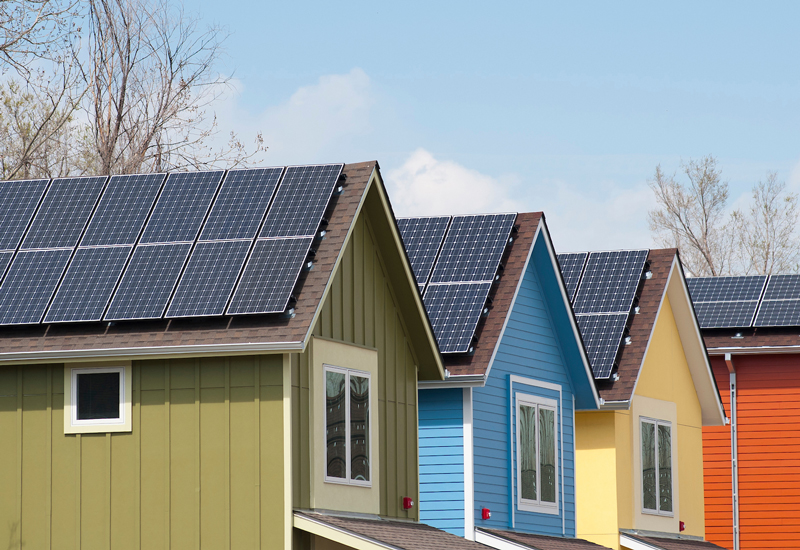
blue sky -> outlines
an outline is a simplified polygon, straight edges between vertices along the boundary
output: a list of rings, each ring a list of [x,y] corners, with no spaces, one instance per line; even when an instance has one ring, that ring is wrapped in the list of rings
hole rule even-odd
[[[216,109],[223,131],[234,130],[247,139],[262,130],[270,148],[264,164],[378,160],[398,215],[544,210],[559,250],[611,249],[652,246],[645,216],[654,203],[646,182],[659,162],[668,173],[678,170],[681,160],[715,154],[732,189],[732,206],[745,200],[751,186],[772,169],[794,189],[800,191],[800,89],[799,34],[800,4],[771,2],[748,5],[730,2],[676,3],[592,3],[352,2],[230,2],[185,0],[185,11],[199,15],[204,23],[218,23],[230,32],[218,72],[234,76],[235,88]]]

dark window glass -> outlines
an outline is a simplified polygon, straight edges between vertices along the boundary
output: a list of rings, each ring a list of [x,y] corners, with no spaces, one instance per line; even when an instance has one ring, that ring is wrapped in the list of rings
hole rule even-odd
[[[326,416],[327,476],[346,479],[346,407],[345,374],[331,371],[326,371]]]
[[[370,449],[369,434],[369,378],[350,374],[350,412],[351,464],[351,479],[361,481],[370,481],[370,460],[369,453]]]
[[[536,407],[532,406],[520,405],[518,412],[519,416],[519,425],[520,435],[519,440],[520,482],[520,486],[521,498],[529,500],[537,500],[537,470],[536,447]]]
[[[120,419],[120,372],[105,372],[103,373],[86,373],[77,375],[77,420],[106,419]]]

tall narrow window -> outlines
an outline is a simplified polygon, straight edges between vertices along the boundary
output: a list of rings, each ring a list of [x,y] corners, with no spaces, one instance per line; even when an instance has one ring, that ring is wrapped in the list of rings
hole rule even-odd
[[[326,481],[363,485],[371,485],[371,480],[370,379],[369,373],[328,366],[324,367],[326,392],[325,403],[326,462]]]
[[[642,478],[642,506],[644,511],[668,515],[672,515],[673,511],[672,492],[672,456],[671,423],[663,421],[646,419],[641,419],[641,456]]]
[[[517,428],[516,447],[518,507],[522,510],[549,513],[558,513],[558,472],[557,405],[557,401],[523,394],[517,394]]]

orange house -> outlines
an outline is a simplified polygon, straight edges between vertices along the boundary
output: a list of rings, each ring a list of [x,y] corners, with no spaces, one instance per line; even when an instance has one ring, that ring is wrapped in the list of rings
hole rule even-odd
[[[722,399],[730,418],[730,425],[703,428],[706,536],[708,540],[731,550],[780,549],[800,549],[800,275],[778,275],[771,276],[689,278],[688,282]]]

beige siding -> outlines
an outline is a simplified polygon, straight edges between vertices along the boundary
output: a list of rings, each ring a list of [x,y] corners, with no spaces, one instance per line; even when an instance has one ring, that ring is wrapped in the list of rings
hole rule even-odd
[[[377,349],[379,366],[378,408],[380,420],[380,485],[382,489],[380,512],[383,516],[418,519],[418,506],[407,512],[401,508],[401,497],[410,496],[418,503],[417,404],[416,396],[417,364],[412,347],[382,262],[376,239],[366,216],[362,213],[358,218],[314,330],[314,335]],[[308,358],[307,353],[292,355],[294,498],[294,507],[306,509],[309,505],[309,461],[310,443],[307,438],[309,431],[309,389]]]
[[[284,531],[282,397],[282,356],[133,362],[132,433],[63,435],[63,365],[0,367],[0,431],[4,442],[0,449],[0,541],[12,548],[117,549],[204,548],[275,548]]]

